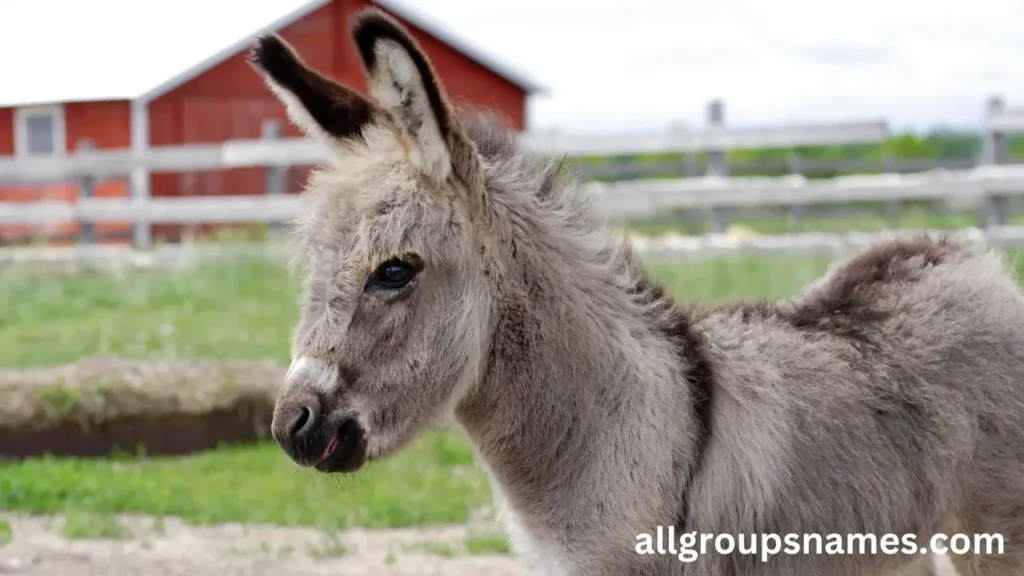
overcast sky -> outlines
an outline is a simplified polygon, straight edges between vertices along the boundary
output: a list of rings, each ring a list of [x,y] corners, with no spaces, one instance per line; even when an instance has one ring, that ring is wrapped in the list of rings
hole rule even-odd
[[[886,118],[892,127],[979,124],[987,96],[1001,93],[1010,105],[1024,105],[1024,0],[387,0],[411,8],[492,55],[515,65],[551,91],[530,103],[529,128],[557,127],[575,131],[665,127],[671,123],[703,124],[707,101],[718,96],[726,101],[726,121],[731,124],[769,124],[802,121]],[[57,39],[23,59],[9,59],[1,69],[0,102],[136,97],[222,47],[302,4],[305,0],[178,0],[170,4],[133,0],[0,0],[0,52],[16,53],[44,36]],[[161,22],[159,26],[123,26],[135,21]]]
[[[925,127],[937,124],[975,124],[980,122],[985,97],[998,92],[1011,104],[1024,104],[1024,0],[860,0],[856,1],[776,0],[392,0],[413,7],[500,58],[516,65],[549,88],[550,96],[535,97],[530,109],[530,126],[593,130],[665,125],[670,122],[701,124],[707,100],[719,96],[727,102],[727,123],[758,123],[884,117],[895,127]]]

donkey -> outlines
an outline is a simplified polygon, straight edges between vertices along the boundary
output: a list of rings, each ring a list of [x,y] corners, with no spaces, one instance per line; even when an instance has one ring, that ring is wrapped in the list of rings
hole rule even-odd
[[[259,37],[249,58],[298,127],[333,151],[328,165],[314,172],[302,198],[310,203],[293,228],[304,285],[288,371],[273,414],[272,436],[293,462],[326,473],[350,473],[396,452],[426,428],[454,423],[469,437],[490,479],[515,550],[537,574],[603,576],[643,575],[848,576],[900,573],[925,563],[931,555],[884,552],[719,554],[708,541],[696,559],[644,549],[645,534],[794,535],[908,535],[924,548],[933,534],[1000,533],[1008,544],[1002,555],[968,554],[952,557],[961,575],[1009,575],[1024,571],[1024,446],[1024,296],[1001,256],[971,244],[925,238],[885,241],[837,263],[824,277],[789,300],[678,305],[647,272],[628,242],[614,239],[565,164],[530,152],[493,116],[458,113],[419,44],[390,16],[372,9],[357,13],[350,29],[368,81],[368,97],[315,71],[277,34]]]

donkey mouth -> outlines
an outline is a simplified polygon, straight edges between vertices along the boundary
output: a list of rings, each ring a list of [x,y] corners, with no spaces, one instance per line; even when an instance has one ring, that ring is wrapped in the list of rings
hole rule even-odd
[[[364,432],[358,422],[352,417],[342,422],[328,442],[320,459],[314,466],[316,470],[326,473],[342,473],[353,472],[361,468],[366,463],[366,440]]]

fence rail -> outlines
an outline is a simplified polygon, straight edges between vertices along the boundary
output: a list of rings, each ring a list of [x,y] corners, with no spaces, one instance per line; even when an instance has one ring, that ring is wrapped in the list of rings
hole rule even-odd
[[[217,144],[198,144],[152,147],[140,155],[128,150],[82,152],[65,156],[0,160],[0,184],[26,184],[78,179],[90,177],[99,179],[130,176],[136,169],[143,169],[151,173],[200,171],[255,167],[279,167],[320,164],[330,160],[326,148],[314,142],[299,138],[275,140],[235,140]]]
[[[279,196],[236,196],[163,197],[144,199],[116,198],[84,198],[74,202],[0,203],[0,224],[24,224],[41,225],[65,222],[96,223],[109,221],[194,224],[205,223],[218,224],[241,223],[274,223],[288,221],[299,215],[303,198],[295,195]]]
[[[987,128],[989,132],[1004,133],[1015,133],[1024,132],[1024,107],[1004,108],[1002,102],[997,99],[989,103],[990,111],[987,121]]]
[[[934,171],[916,174],[895,174],[844,176],[828,179],[810,179],[800,176],[772,178],[703,177],[699,178],[608,183],[592,182],[581,184],[585,193],[593,194],[597,207],[613,219],[644,217],[668,209],[712,210],[741,207],[822,204],[844,204],[856,202],[966,198],[983,202],[1024,191],[1024,165],[995,165],[957,171]],[[299,216],[305,198],[300,195],[237,195],[221,196],[138,198],[82,198],[75,202],[40,202],[32,203],[0,202],[0,224],[49,224],[71,221],[87,223],[118,221],[169,223],[210,223],[283,222]]]
[[[736,128],[712,127],[697,131],[682,129],[659,132],[630,132],[607,134],[572,134],[544,133],[530,134],[523,140],[541,153],[566,154],[573,156],[600,155],[623,155],[674,152],[692,152],[760,148],[782,148],[877,142],[888,137],[889,131],[885,119],[848,122]]]
[[[712,177],[672,180],[655,180],[614,183],[587,183],[586,187],[615,205],[610,210],[617,214],[624,210],[647,211],[646,202],[658,203],[662,208],[703,208],[805,204],[839,204],[868,201],[939,199],[957,196],[980,198],[1005,191],[1024,190],[1024,164],[988,166],[956,171],[940,170],[914,174],[849,175],[826,179],[811,179],[798,175],[773,178],[743,177]]]
[[[217,144],[196,144],[152,147],[142,154],[127,150],[105,151],[88,151],[56,157],[0,159],[0,184],[19,184],[77,179],[85,177],[104,178],[129,176],[136,169],[144,169],[151,173],[320,164],[330,159],[324,146],[303,138],[269,139],[232,140]],[[576,134],[524,134],[520,141],[541,153],[557,155],[622,154],[632,151],[670,152],[694,150],[723,150],[747,147],[782,147],[800,145],[823,145],[835,142],[877,141],[885,138],[888,132],[884,121],[753,128],[723,128],[692,132],[654,132],[580,135]]]

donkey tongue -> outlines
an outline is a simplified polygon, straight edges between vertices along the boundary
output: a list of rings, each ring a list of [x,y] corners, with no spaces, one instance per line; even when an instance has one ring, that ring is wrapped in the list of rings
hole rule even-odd
[[[334,435],[331,439],[324,452],[321,458],[320,462],[322,462],[328,458],[335,450],[338,444],[338,436]]]

